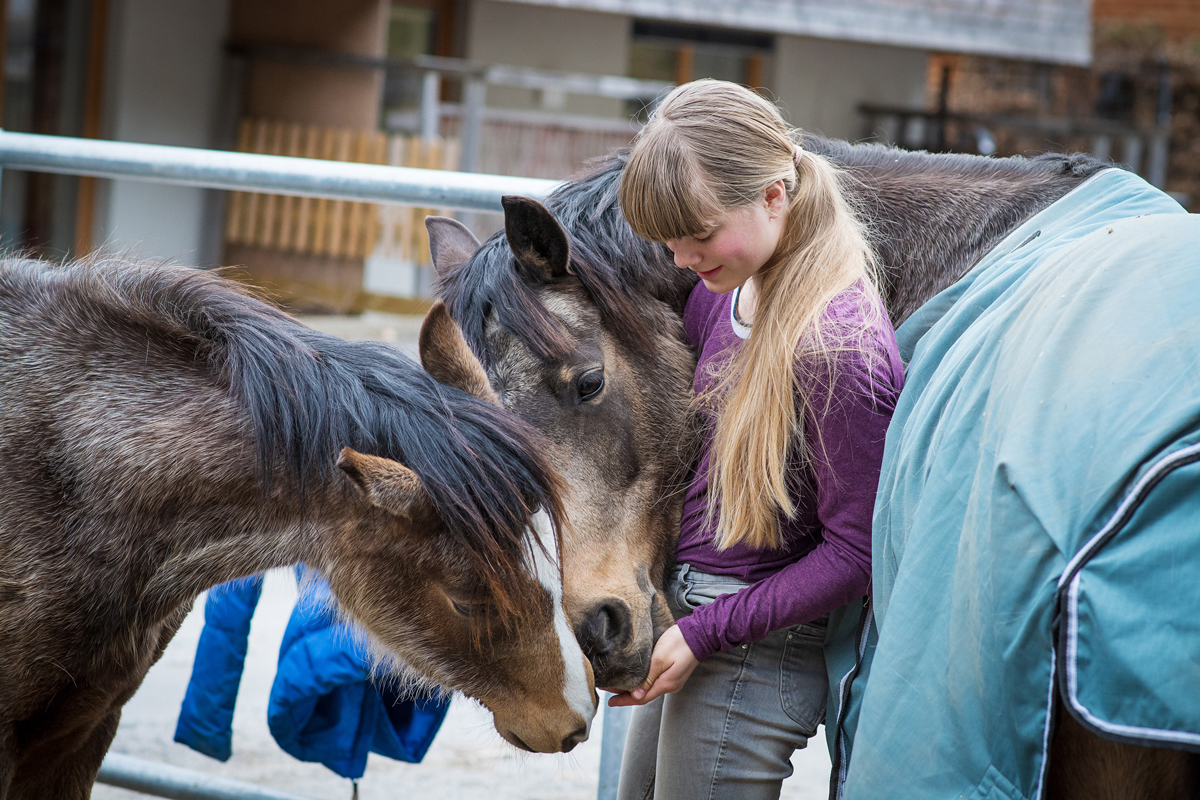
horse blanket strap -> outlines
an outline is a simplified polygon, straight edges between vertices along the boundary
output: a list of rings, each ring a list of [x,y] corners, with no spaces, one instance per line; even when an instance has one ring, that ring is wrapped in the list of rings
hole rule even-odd
[[[1100,173],[1014,231],[959,282],[922,307],[897,333],[910,370],[887,439],[873,530],[873,596],[878,632],[843,795],[852,800],[919,797],[1020,800],[1041,797],[1058,688],[1069,712],[1090,729],[1111,739],[1200,750],[1200,510],[1200,216],[1187,215],[1174,201],[1133,174],[1113,169]]]

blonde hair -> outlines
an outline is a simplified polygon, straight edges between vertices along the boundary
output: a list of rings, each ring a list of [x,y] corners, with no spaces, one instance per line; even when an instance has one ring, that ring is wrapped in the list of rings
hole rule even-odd
[[[778,517],[796,514],[788,489],[788,466],[793,458],[810,467],[813,457],[805,435],[805,420],[829,409],[812,408],[813,380],[831,387],[836,352],[858,349],[867,329],[881,318],[875,287],[873,263],[865,229],[842,190],[843,175],[824,157],[799,149],[799,131],[789,128],[774,105],[743,86],[704,79],[678,87],[667,96],[636,139],[620,184],[620,205],[633,230],[645,238],[663,242],[700,234],[723,212],[763,201],[766,188],[781,180],[787,192],[787,217],[777,249],[757,274],[759,295],[751,334],[705,401],[719,404],[710,458],[709,517],[717,516],[716,543],[721,550],[740,542],[758,548],[781,546]],[[833,330],[821,320],[833,298],[861,283],[864,325],[853,331]]]

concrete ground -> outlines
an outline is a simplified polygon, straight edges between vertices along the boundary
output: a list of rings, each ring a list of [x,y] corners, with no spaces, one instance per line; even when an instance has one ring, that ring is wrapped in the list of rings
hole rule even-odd
[[[291,571],[279,570],[268,574],[251,630],[249,648],[234,719],[233,757],[224,765],[171,741],[203,621],[202,596],[161,659],[126,707],[111,751],[264,785],[313,798],[343,799],[351,797],[351,784],[320,765],[299,762],[279,749],[267,730],[266,706],[283,632],[297,594]],[[474,702],[456,695],[440,732],[422,764],[405,764],[372,755],[358,793],[363,800],[399,797],[427,800],[591,800],[596,797],[603,715],[598,714],[590,739],[566,755],[529,755],[509,746],[492,730],[490,714]],[[349,339],[374,339],[390,342],[415,356],[419,318],[367,313],[361,317],[310,317],[304,321],[316,328]],[[820,800],[826,797],[830,764],[822,730],[809,748],[793,755],[794,775],[784,782],[781,797],[787,800]],[[97,800],[120,800],[141,795],[97,784],[91,796]]]

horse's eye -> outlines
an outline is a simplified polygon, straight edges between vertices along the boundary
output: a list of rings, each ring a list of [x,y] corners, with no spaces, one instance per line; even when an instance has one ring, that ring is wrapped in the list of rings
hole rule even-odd
[[[453,598],[449,598],[451,604],[456,612],[465,617],[469,617],[471,614],[471,606],[468,604]]]
[[[595,370],[581,376],[578,381],[578,388],[579,396],[581,401],[587,401],[592,399],[599,395],[604,386],[604,375],[603,370]]]

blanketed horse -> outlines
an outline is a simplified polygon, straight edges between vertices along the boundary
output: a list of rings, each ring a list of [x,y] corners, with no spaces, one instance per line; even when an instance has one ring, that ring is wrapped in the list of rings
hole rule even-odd
[[[500,735],[528,750],[564,751],[586,737],[595,706],[590,670],[564,619],[556,555],[561,483],[543,457],[541,436],[491,403],[436,381],[396,350],[374,343],[350,343],[311,330],[208,272],[100,260],[61,267],[13,259],[0,267],[0,798],[86,798],[118,724],[121,709],[172,637],[199,592],[227,580],[302,561],[326,575],[343,613],[367,629],[384,668],[395,658],[419,676],[477,698],[492,710]],[[422,356],[469,389],[482,381],[455,325],[437,308],[422,330]]]
[[[671,560],[672,532],[646,539],[647,524],[658,533],[679,510],[677,459],[689,456],[686,405],[693,363],[679,353],[679,314],[695,276],[674,266],[666,249],[633,236],[615,202],[624,157],[617,153],[551,196],[545,207],[517,198],[506,200],[506,231],[481,246],[450,221],[433,221],[430,227],[445,299],[506,405],[552,435],[554,464],[573,480],[609,463],[615,475],[568,499],[570,518],[584,520],[565,546],[579,564],[600,564],[596,575],[567,571],[567,611],[603,685],[628,688],[644,679],[651,643],[662,627],[662,566]],[[808,135],[804,149],[824,154],[847,171],[847,187],[870,227],[884,283],[881,287],[893,323],[899,326],[931,298],[952,285],[1020,225],[1108,166],[1083,155],[1001,159],[906,152],[878,145],[852,145]],[[1098,736],[1070,715],[1059,713],[1047,733],[1052,748],[1047,797],[1187,797],[1196,779],[1197,758],[1175,750],[1138,746]],[[834,789],[839,792],[847,764],[837,702],[829,713]],[[851,687],[841,668],[831,672],[831,686]],[[594,420],[632,417],[624,426],[600,427]],[[908,764],[917,775],[926,765]]]

